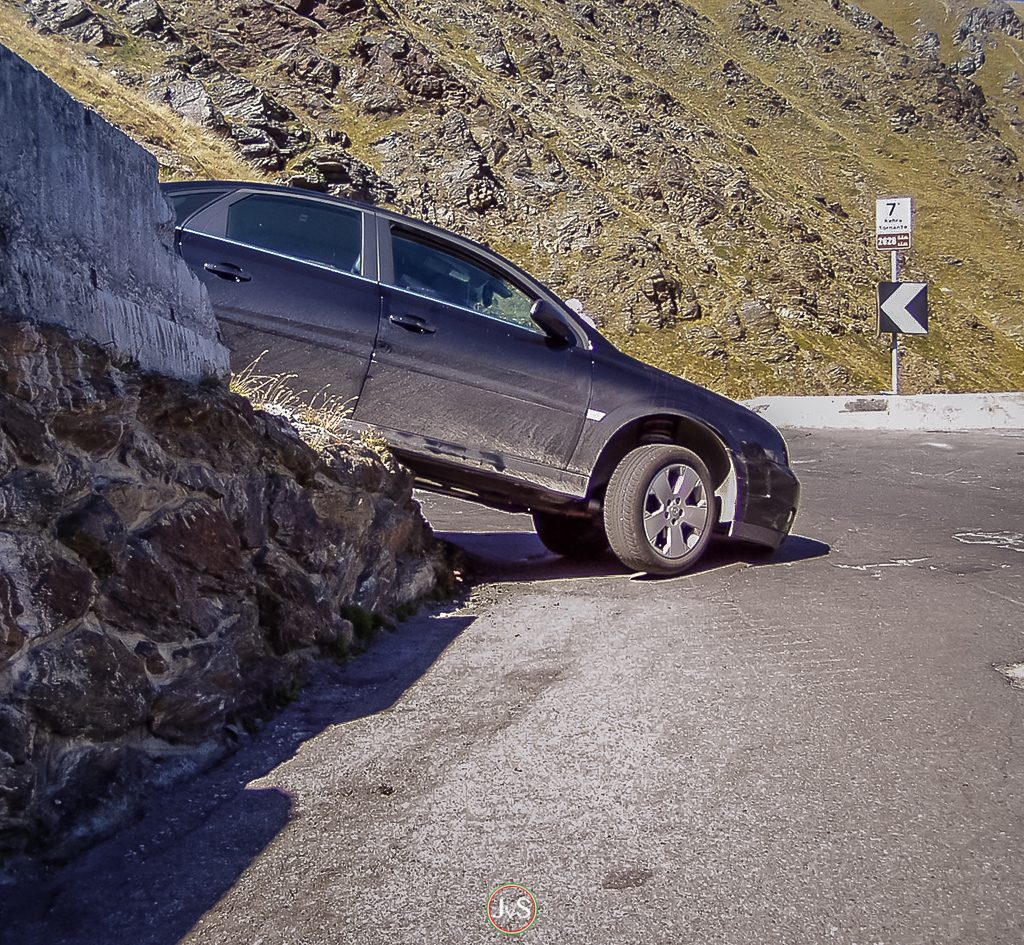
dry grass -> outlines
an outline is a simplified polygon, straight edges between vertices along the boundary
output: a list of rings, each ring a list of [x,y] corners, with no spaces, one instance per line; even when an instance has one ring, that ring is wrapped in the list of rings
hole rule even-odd
[[[377,454],[381,461],[387,464],[392,458],[389,444],[386,438],[380,433],[372,429],[364,431],[359,434],[359,441],[362,446]]]
[[[113,53],[74,43],[65,38],[38,34],[28,26],[25,14],[21,9],[0,0],[0,42],[43,72],[51,79],[153,153],[162,164],[162,175],[166,178],[215,178],[257,180],[263,177],[238,156],[231,142],[201,127],[184,121],[164,105],[150,101],[141,91],[120,84],[106,70],[91,63],[85,56],[109,56]]]
[[[319,452],[355,441],[353,434],[347,427],[346,422],[351,416],[352,410],[351,402],[332,396],[325,387],[311,396],[304,390],[295,390],[291,385],[297,376],[293,374],[266,374],[260,372],[260,362],[269,351],[265,351],[240,372],[232,375],[230,386],[231,391],[249,400],[254,408],[288,420],[307,444]]]

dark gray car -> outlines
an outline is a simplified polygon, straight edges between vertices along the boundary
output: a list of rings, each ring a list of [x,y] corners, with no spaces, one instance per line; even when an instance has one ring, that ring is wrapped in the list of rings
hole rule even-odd
[[[377,428],[424,488],[472,499],[500,509],[531,512],[541,541],[555,553],[578,558],[611,549],[628,567],[651,573],[678,574],[695,564],[714,533],[774,549],[790,531],[800,488],[790,468],[784,440],[775,428],[740,404],[625,356],[540,282],[487,247],[412,219],[367,205],[286,187],[233,182],[164,184],[176,212],[178,250],[206,285],[237,371],[266,350],[269,371],[297,374],[309,390],[330,385],[330,393],[353,404],[353,422]]]

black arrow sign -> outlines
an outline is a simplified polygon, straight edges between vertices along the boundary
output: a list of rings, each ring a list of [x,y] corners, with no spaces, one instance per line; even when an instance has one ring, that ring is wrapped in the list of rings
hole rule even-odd
[[[878,288],[879,333],[928,334],[928,322],[927,283],[882,282]]]

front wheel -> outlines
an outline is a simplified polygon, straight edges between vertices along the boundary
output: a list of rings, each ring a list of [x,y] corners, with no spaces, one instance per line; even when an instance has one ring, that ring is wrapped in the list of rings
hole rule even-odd
[[[716,523],[714,486],[706,466],[699,456],[684,447],[666,444],[653,444],[639,447],[627,454],[616,468],[608,484],[604,506],[605,530],[613,552],[628,568],[653,574],[668,575],[681,574],[693,566],[706,549]]]
[[[536,532],[541,541],[547,549],[555,554],[572,559],[581,560],[598,557],[608,550],[608,541],[600,518],[564,516],[545,512],[533,512],[533,519]]]

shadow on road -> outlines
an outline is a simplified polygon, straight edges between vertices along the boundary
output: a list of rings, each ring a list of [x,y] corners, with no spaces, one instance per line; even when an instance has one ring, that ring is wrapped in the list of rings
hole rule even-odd
[[[723,541],[712,544],[697,565],[684,575],[673,578],[636,574],[625,567],[609,552],[589,560],[572,560],[554,555],[545,548],[536,534],[530,531],[462,532],[438,532],[438,537],[464,549],[481,579],[494,582],[547,581],[620,576],[642,581],[684,580],[734,565],[762,566],[788,564],[828,555],[831,549],[828,544],[807,537],[790,535],[774,553],[749,546]]]
[[[472,621],[472,617],[422,616],[380,636],[368,652],[342,666],[325,662],[316,667],[301,697],[235,753],[192,782],[151,795],[139,820],[58,870],[29,867],[0,884],[0,939],[7,945],[107,945],[117,941],[132,945],[176,945],[230,888],[291,820],[293,799],[282,790],[248,787],[294,755],[303,743],[333,726],[387,710],[419,679],[449,645]]]
[[[804,536],[790,535],[780,547],[773,553],[764,557],[760,564],[786,564],[828,555],[832,548],[826,543]]]

